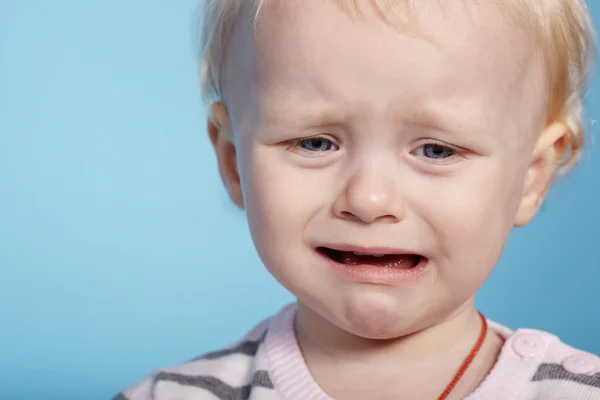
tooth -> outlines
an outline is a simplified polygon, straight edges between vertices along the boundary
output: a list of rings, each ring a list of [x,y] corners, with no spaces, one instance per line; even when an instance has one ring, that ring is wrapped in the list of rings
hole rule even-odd
[[[358,256],[371,256],[380,258],[385,256],[383,255],[385,254],[371,254],[358,252],[354,252],[352,253]]]

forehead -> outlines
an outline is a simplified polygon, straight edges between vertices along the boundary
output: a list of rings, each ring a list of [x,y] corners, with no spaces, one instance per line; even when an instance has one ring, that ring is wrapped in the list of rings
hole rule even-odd
[[[257,96],[256,103],[270,109],[292,107],[318,99],[323,101],[352,104],[380,108],[402,106],[436,98],[448,105],[472,107],[472,99],[479,97],[481,107],[487,101],[501,101],[523,89],[522,81],[540,76],[532,72],[535,50],[533,38],[516,18],[509,17],[493,0],[473,2],[430,0],[409,8],[406,1],[397,2],[382,13],[382,9],[374,7],[367,0],[355,2],[359,7],[349,7],[350,3],[337,0],[305,0],[301,1],[273,0],[263,9],[254,32],[248,18],[240,25],[230,48],[230,73],[227,78],[238,79],[234,87],[241,85]]]

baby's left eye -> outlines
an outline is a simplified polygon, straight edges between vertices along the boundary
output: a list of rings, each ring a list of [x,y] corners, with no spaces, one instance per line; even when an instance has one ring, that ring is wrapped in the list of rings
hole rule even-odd
[[[451,147],[438,143],[429,143],[421,146],[416,149],[413,153],[414,155],[421,156],[432,159],[442,159],[449,158],[453,156],[457,153],[457,150]]]

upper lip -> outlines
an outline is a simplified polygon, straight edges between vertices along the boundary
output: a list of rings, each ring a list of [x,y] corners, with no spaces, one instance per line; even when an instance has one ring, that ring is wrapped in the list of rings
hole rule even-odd
[[[406,249],[392,247],[374,246],[363,246],[348,244],[326,244],[318,246],[318,247],[330,249],[338,251],[359,253],[371,255],[396,255],[419,254],[414,251]]]

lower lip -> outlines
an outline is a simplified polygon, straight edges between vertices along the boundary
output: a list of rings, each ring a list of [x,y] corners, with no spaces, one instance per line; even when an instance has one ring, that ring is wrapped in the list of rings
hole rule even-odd
[[[429,263],[427,258],[422,257],[419,262],[415,267],[409,269],[385,267],[376,266],[367,264],[363,265],[348,265],[336,262],[324,254],[319,253],[320,256],[325,259],[335,272],[342,277],[349,280],[361,283],[388,286],[394,286],[417,282],[427,273]]]

